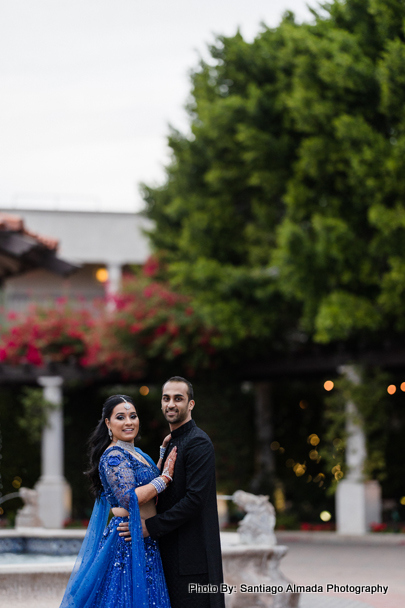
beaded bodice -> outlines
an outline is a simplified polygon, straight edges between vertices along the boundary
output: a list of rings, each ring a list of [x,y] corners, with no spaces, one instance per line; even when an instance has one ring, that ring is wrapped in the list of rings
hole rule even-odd
[[[148,465],[140,461],[129,451],[118,446],[112,446],[103,453],[100,459],[99,468],[100,478],[104,489],[105,495],[112,508],[115,507],[122,507],[128,510],[130,497],[130,491],[135,488],[145,485],[161,474],[155,465]]]

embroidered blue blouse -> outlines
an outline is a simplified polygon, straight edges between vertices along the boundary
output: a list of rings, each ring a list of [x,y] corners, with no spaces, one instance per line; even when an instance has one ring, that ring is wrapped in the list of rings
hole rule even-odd
[[[100,458],[99,471],[106,498],[112,508],[116,507],[129,508],[130,494],[131,490],[147,484],[153,479],[160,475],[160,471],[151,459],[139,449],[137,451],[139,455],[148,462],[148,465],[139,460],[130,452],[118,446],[112,446],[106,450]]]

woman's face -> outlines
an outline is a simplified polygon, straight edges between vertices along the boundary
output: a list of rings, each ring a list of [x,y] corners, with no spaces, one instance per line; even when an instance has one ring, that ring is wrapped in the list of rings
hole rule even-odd
[[[105,421],[107,427],[111,429],[113,436],[111,440],[115,442],[119,440],[129,442],[133,442],[139,431],[139,419],[137,415],[135,407],[132,404],[123,402],[116,405],[113,410],[110,419],[106,418]],[[124,406],[131,406],[128,410]]]

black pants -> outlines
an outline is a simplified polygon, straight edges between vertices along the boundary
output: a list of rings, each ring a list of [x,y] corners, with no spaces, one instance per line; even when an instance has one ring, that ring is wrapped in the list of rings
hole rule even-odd
[[[171,608],[210,608],[210,595],[205,593],[200,593],[190,592],[189,584],[208,585],[208,574],[188,575],[175,575],[171,571],[166,578],[171,605]]]

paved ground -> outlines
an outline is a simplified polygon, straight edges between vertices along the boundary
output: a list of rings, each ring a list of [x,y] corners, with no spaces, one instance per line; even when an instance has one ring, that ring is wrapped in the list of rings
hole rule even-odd
[[[372,544],[364,542],[345,544],[331,542],[319,543],[294,542],[278,539],[289,547],[289,552],[282,561],[280,568],[284,574],[296,584],[305,585],[322,585],[325,592],[317,594],[308,593],[301,596],[300,608],[405,608],[405,545],[387,544]],[[326,593],[326,584],[333,584],[341,586],[350,585],[354,586],[363,585],[388,585],[387,595],[364,593],[358,594],[348,591],[339,591],[335,593]]]

